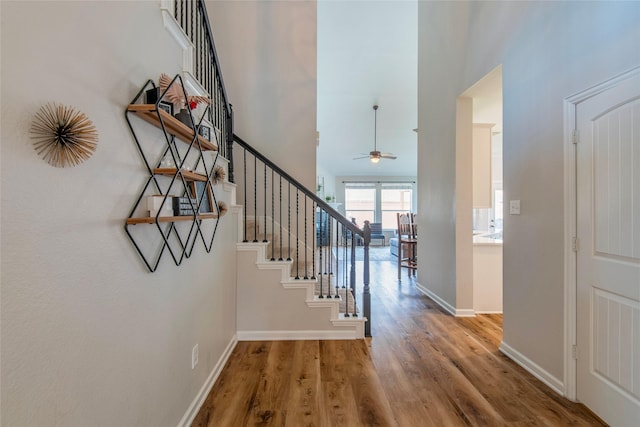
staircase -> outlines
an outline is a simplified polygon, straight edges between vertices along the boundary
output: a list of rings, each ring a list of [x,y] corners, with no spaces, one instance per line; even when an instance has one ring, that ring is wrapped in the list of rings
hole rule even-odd
[[[231,203],[237,219],[238,235],[237,252],[237,320],[238,340],[319,339],[355,339],[370,335],[371,314],[370,309],[368,250],[370,239],[369,223],[361,230],[246,142],[233,133],[233,111],[227,97],[204,0],[163,0],[161,6],[165,27],[184,45],[183,65],[186,86],[190,93],[205,96],[212,101],[207,119],[217,136],[220,155],[228,161],[227,176],[232,192]],[[364,261],[356,262],[355,251],[357,235],[364,241]],[[363,285],[359,292],[356,282],[356,269],[362,269]]]
[[[265,222],[263,218],[246,217],[246,242],[239,242],[236,246],[238,251],[237,266],[238,340],[356,339],[365,337],[366,320],[359,312],[351,290],[342,286],[336,275],[325,271],[320,264],[320,252],[326,258],[329,247],[300,250],[300,243],[295,235],[289,242],[286,227],[281,239],[280,224],[267,217]],[[331,264],[337,262],[335,255],[330,255]],[[275,234],[270,224],[275,224]],[[296,251],[295,243],[299,245]]]

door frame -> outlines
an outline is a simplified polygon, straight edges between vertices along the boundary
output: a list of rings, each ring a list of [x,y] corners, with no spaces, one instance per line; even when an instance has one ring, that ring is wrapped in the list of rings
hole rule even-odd
[[[577,340],[577,253],[574,249],[574,239],[577,235],[577,164],[576,157],[577,153],[575,141],[580,138],[574,134],[577,127],[577,108],[578,104],[615,86],[621,82],[640,73],[640,65],[626,71],[596,85],[581,91],[564,99],[564,185],[565,195],[564,222],[564,234],[565,252],[564,256],[565,276],[564,296],[565,300],[564,321],[564,396],[573,401],[577,401],[577,362],[575,355]]]

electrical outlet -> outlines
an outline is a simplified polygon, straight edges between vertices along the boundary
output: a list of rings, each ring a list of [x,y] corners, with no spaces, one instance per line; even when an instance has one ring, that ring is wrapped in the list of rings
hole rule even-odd
[[[194,370],[198,363],[198,355],[199,345],[197,344],[193,347],[192,352],[192,370],[193,368]]]

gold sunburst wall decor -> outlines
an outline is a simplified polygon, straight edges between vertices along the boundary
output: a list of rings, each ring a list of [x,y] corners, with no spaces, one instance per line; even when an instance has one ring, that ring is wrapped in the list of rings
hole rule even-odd
[[[98,139],[98,133],[92,121],[83,113],[71,107],[49,102],[41,108],[36,115],[32,124],[31,131],[34,148],[39,155],[52,166],[59,167],[76,166],[89,158],[96,150]]]

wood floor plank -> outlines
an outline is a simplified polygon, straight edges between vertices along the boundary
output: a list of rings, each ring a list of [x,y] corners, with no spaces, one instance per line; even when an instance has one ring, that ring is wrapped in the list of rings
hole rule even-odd
[[[326,416],[328,420],[331,420],[331,425],[336,427],[343,426],[347,427],[359,424],[359,418],[355,398],[351,390],[351,375],[348,362],[349,354],[345,351],[345,347],[342,343],[334,341],[322,341],[320,344],[320,351],[322,387]]]
[[[294,357],[291,361],[290,392],[286,408],[287,417],[284,425],[293,427],[302,426],[317,426],[326,425],[326,412],[324,408],[324,402],[321,390],[320,364],[319,360],[320,354],[318,341],[296,341]]]
[[[270,425],[277,426],[284,425],[286,418],[286,404],[288,401],[290,383],[288,373],[290,366],[290,361],[294,358],[295,342],[289,341],[277,341],[272,343],[265,366],[260,376],[260,380],[257,387],[252,409],[247,422],[251,425]]]
[[[348,363],[351,374],[351,385],[353,394],[355,398],[361,425],[372,426],[395,426],[396,424],[392,411],[374,367],[373,363],[370,357],[368,349],[364,340],[356,340],[354,341],[348,341],[344,344],[348,349]]]

